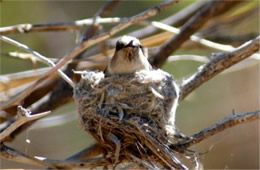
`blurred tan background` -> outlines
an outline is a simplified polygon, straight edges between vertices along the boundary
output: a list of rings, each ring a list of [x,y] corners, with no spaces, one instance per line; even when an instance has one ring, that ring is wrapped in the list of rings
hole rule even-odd
[[[259,110],[259,63],[247,68],[234,72],[219,75],[195,91],[182,102],[177,111],[177,125],[182,132],[188,135],[194,134],[232,114],[232,109],[237,113],[241,113]],[[73,102],[55,111],[55,113],[43,120],[38,121],[34,126],[18,136],[15,140],[7,145],[31,156],[38,156],[56,159],[63,159],[79,151],[94,142],[89,135],[78,126],[76,110]],[[195,146],[191,149],[202,153],[207,152],[200,157],[205,169],[259,169],[259,120],[234,127],[214,136]],[[39,23],[64,22],[77,20],[92,17],[95,13],[105,2],[105,1],[23,1],[4,1],[0,2],[1,18],[1,27],[26,23]],[[76,32],[43,32],[39,33],[21,34],[8,36],[14,39],[25,44],[44,55],[49,57],[62,58],[75,44]],[[178,61],[165,64],[163,69],[170,73],[180,82],[195,72],[202,63],[191,61]],[[159,3],[161,1],[125,1],[113,12],[112,16],[121,17],[126,17],[131,16],[140,12]],[[33,67],[31,62],[26,60],[20,60],[5,56],[1,56],[0,60],[1,64],[1,74],[7,74],[32,69]],[[229,31],[237,34],[249,32],[254,32],[259,34],[259,15],[245,22],[235,26],[234,29]],[[195,1],[184,0],[152,19],[159,20],[165,17],[173,14]],[[190,49],[183,49],[174,54],[191,54],[202,55],[210,57],[212,52],[217,52],[216,50]],[[46,124],[46,119],[63,114],[69,116],[69,120],[61,125],[56,126],[52,126],[52,122]],[[1,160],[1,164],[0,168],[38,168],[32,166]],[[1,52],[18,51],[19,49],[1,42]],[[129,32],[140,27],[131,27],[123,33]],[[42,63],[37,66],[42,67]],[[25,140],[29,139],[30,143]]]

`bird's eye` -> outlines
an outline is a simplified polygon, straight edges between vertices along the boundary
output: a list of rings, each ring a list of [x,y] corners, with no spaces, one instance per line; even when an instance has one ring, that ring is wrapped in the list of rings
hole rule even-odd
[[[116,51],[118,51],[126,46],[124,45],[126,44],[120,43],[122,42],[117,42],[116,47]]]

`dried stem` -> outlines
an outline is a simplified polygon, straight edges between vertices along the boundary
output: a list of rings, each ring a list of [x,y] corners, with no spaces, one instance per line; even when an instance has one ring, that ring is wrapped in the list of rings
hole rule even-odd
[[[240,124],[245,123],[256,120],[259,120],[260,118],[260,111],[258,110],[259,111],[245,113],[241,114],[234,114],[234,113],[231,115],[211,126],[205,129],[204,129],[198,133],[191,136],[191,140],[186,141],[182,141],[176,144],[170,146],[173,149],[177,147],[183,148],[187,148],[204,140],[211,136],[212,136],[221,132],[227,129]]]
[[[196,73],[192,76],[186,80],[184,82],[181,86],[181,92],[179,101],[180,100],[181,101],[189,94],[204,83],[223,71],[235,64],[249,57],[253,54],[259,51],[260,45],[260,36],[257,37],[257,38],[246,43],[241,46],[235,50],[231,52],[223,53],[219,53],[212,57],[212,60],[206,64]]]
[[[14,131],[21,126],[26,123],[31,121],[39,119],[45,116],[46,116],[51,113],[50,111],[36,114],[33,115],[32,116],[30,111],[25,109],[21,106],[18,106],[17,108],[18,110],[17,115],[17,119],[7,128],[2,132],[1,131],[0,138],[0,142],[1,142],[7,137]]]

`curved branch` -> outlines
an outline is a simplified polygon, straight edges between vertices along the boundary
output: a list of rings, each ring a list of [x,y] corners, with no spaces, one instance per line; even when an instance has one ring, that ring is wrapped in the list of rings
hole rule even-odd
[[[0,133],[0,142],[1,142],[13,132],[18,128],[24,124],[34,120],[36,120],[48,115],[48,114],[52,113],[50,111],[36,114],[32,115],[30,111],[25,109],[21,106],[18,106],[17,109],[18,109],[17,114],[17,119],[7,127],[4,131]]]
[[[77,160],[63,160],[65,161],[59,160],[54,160],[41,157],[32,157],[25,155],[24,154],[1,143],[0,146],[0,158],[6,159],[12,161],[23,163],[36,166],[52,168],[57,169],[67,169],[78,168],[88,168],[92,167],[105,166],[109,165],[109,163],[106,159],[102,157],[90,159],[86,159],[81,161]]]
[[[176,144],[174,144],[170,146],[172,149],[179,148],[187,148],[202,141],[203,140],[207,139],[209,137],[219,133],[227,129],[240,124],[260,119],[260,110],[256,111],[242,114],[234,114],[234,113],[230,116],[226,117],[225,119],[220,121],[213,125],[203,130],[196,134],[192,135],[190,140],[186,141],[182,141]]]
[[[4,36],[0,35],[0,40],[1,40],[8,43],[20,48],[28,52],[39,59],[42,62],[52,67],[55,67],[56,66],[53,61],[52,61],[46,57],[37,52],[33,50],[27,46],[16,41]],[[58,69],[57,71],[62,78],[69,84],[73,87],[74,87],[74,84],[72,80],[64,73],[63,72],[61,69]]]
[[[153,57],[153,61],[152,64],[156,67],[158,68],[162,66],[169,56],[179,48],[187,39],[198,30],[210,19],[216,15],[224,12],[231,8],[235,5],[239,3],[241,3],[241,1],[230,0],[228,1],[224,0],[220,0],[218,1],[212,1],[208,4],[206,5],[192,17],[189,21],[185,23],[181,29],[180,34],[176,35]]]
[[[257,37],[257,38],[246,43],[239,47],[235,50],[231,52],[221,53],[219,53],[214,56],[213,57],[211,61],[206,64],[196,73],[192,76],[186,80],[184,82],[180,87],[181,91],[180,97],[179,101],[181,101],[194,90],[200,86],[204,83],[209,80],[215,76],[219,73],[225,70],[235,64],[249,57],[253,54],[259,51],[260,47],[260,36]]]

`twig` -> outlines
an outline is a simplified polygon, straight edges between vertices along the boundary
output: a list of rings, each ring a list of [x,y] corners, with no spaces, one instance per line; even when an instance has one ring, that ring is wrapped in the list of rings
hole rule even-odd
[[[22,125],[28,122],[39,119],[51,113],[50,111],[36,114],[32,115],[31,116],[31,112],[25,109],[21,106],[18,106],[17,108],[18,110],[17,115],[17,119],[7,128],[2,132],[1,131],[0,138],[0,142],[1,142],[7,137],[14,131]]]
[[[0,92],[4,92],[2,91],[6,88],[3,87],[4,84],[7,84],[9,88],[14,88],[18,86],[26,84],[24,82],[22,83],[23,80],[20,79],[34,78],[35,76],[35,79],[45,73],[49,70],[51,69],[49,68],[43,68],[36,70],[32,70],[21,72],[4,75],[1,75],[0,78]],[[21,80],[21,82],[18,81]],[[31,83],[31,82],[32,81],[28,82]]]
[[[210,60],[208,58],[204,56],[190,55],[173,55],[175,56],[171,56],[166,60],[169,62],[184,60],[189,60],[205,63],[206,63]]]
[[[95,15],[94,17],[93,26],[88,29],[83,37],[84,38],[88,37],[87,39],[83,39],[83,40],[87,40],[91,36],[87,36],[88,32],[92,32],[93,29],[94,31],[93,32],[98,32],[96,33],[97,35],[99,31],[100,33],[104,31],[102,26],[97,22],[97,18],[102,17],[106,17],[110,15],[114,9],[118,6],[121,1],[122,0],[108,0],[106,4],[101,8],[98,11]],[[100,45],[103,50],[106,49],[106,41],[104,41],[100,43]],[[75,64],[74,68],[72,69],[75,69],[78,64]],[[94,34],[93,34],[92,38],[95,34]],[[79,58],[79,56],[76,57]]]
[[[233,46],[229,45],[225,45],[213,42],[200,37],[200,36],[195,35],[191,35],[190,38],[193,41],[199,43],[204,46],[214,49],[216,49],[222,51],[229,52],[235,49]],[[148,23],[152,24],[151,25],[160,29],[171,32],[176,34],[180,34],[180,29],[164,24],[160,22],[154,21],[152,21]]]
[[[31,165],[34,165],[44,167],[48,167],[46,163],[37,159],[23,154],[11,148],[10,148],[2,143],[0,143],[0,158],[2,159],[6,159],[12,161],[23,163]],[[53,166],[48,166],[51,167]]]
[[[1,40],[8,43],[20,48],[32,54],[36,57],[41,61],[46,64],[52,66],[50,67],[54,67],[56,66],[51,60],[35,51],[31,49],[27,46],[16,41],[4,36],[0,35],[0,40]],[[68,76],[61,71],[63,70],[58,69],[57,71],[62,78],[73,87],[74,87],[74,83],[72,81],[69,77],[66,77]]]
[[[216,54],[210,62],[205,65],[196,73],[192,76],[186,80],[184,82],[181,86],[181,92],[179,101],[180,100],[181,101],[189,94],[195,89],[202,85],[204,83],[209,80],[215,76],[219,73],[225,70],[235,64],[249,57],[253,54],[259,51],[260,45],[260,36],[257,37],[257,38],[246,43],[241,46],[235,50],[231,52],[225,53],[220,53]]]
[[[248,58],[248,59],[238,63],[229,68],[219,74],[224,74],[237,71],[250,67],[254,65],[259,64],[260,56],[259,54],[255,54]],[[205,56],[189,55],[175,55],[173,56],[169,56],[169,59],[168,57],[167,62],[179,61],[186,60],[194,61],[199,62],[206,63],[210,61],[210,59],[209,58]],[[249,60],[250,59],[252,60]]]
[[[239,10],[239,12],[235,13],[235,16],[227,16],[229,17],[222,19],[224,20],[219,20],[219,21],[212,25],[208,28],[199,33],[199,35],[203,37],[213,36],[217,33],[224,32],[226,32],[226,29],[229,28],[233,28],[234,26],[238,26],[240,23],[245,21],[249,19],[249,18],[253,18],[256,16],[258,16],[259,10],[260,8],[256,5],[252,5],[253,1],[248,1],[247,10]],[[246,5],[247,4],[245,4],[244,9]],[[252,39],[251,37],[250,39]]]
[[[109,165],[109,162],[104,158],[98,158],[88,159],[80,161],[78,160],[69,161],[63,160],[65,161],[59,160],[55,160],[49,159],[42,157],[34,156],[36,157],[31,157],[23,154],[18,151],[7,146],[1,143],[0,145],[0,149],[1,155],[0,153],[0,158],[6,159],[12,161],[23,163],[31,165],[36,165],[36,166],[52,168],[57,169],[62,169],[81,168],[88,168],[101,166],[105,166]]]
[[[228,9],[241,2],[239,1],[232,0],[228,1],[225,0],[217,1],[212,0],[209,4],[205,6],[198,12],[187,22],[185,24],[181,29],[180,34],[178,34],[171,39],[153,58],[153,60],[152,64],[156,67],[158,68],[162,66],[163,64],[171,54],[175,51],[193,34],[200,28],[211,18],[217,14],[227,10]]]
[[[111,13],[114,8],[119,4],[120,0],[109,0],[104,6],[97,11],[93,18],[92,24],[91,27],[89,27],[81,37],[81,41],[86,41],[90,38],[96,35],[98,29],[97,25],[101,24],[98,22],[98,18],[102,17],[107,16]]]
[[[96,157],[102,153],[103,153],[103,150],[101,146],[97,144],[93,144],[92,146],[88,147],[77,153],[71,156],[64,160],[69,161],[83,160],[93,157],[91,158]]]
[[[199,10],[206,4],[209,3],[206,1],[199,1],[189,6],[177,13],[161,21],[163,23],[168,25],[172,25],[176,27],[182,26],[185,22],[189,19]],[[135,31],[129,34],[130,35],[136,37],[137,37],[140,39],[147,36],[152,35],[157,32],[159,31],[159,29],[152,26],[148,26],[148,27]],[[114,45],[117,39],[113,39],[113,40],[111,41]]]
[[[121,1],[122,0],[108,0],[108,1],[96,14],[96,16],[102,17],[107,16],[109,16],[111,13],[118,5]]]
[[[172,1],[167,1],[158,5],[130,18],[129,19],[129,20],[114,27],[110,30],[110,31],[98,36],[92,38],[87,41],[82,42],[76,45],[76,47],[67,55],[53,68],[47,73],[40,78],[38,80],[22,93],[18,95],[14,98],[0,107],[2,109],[18,104],[44,81],[51,77],[53,72],[65,65],[68,61],[72,59],[82,52],[83,50],[111,37],[113,35],[134,24],[153,16],[157,14],[162,10],[168,7],[173,4],[178,2],[178,0],[170,0]]]
[[[191,35],[193,36],[190,36],[190,40],[191,40],[198,43],[202,45],[210,48],[215,49],[226,52],[232,52],[230,51],[237,49],[230,45],[225,45],[213,42],[208,40],[195,35]],[[162,29],[176,34],[180,34],[180,30],[176,28],[159,22],[153,21],[149,23],[150,24],[160,29]],[[259,60],[260,56],[260,54],[254,54],[251,56],[254,60],[255,59]]]
[[[225,33],[221,32],[222,33],[216,33],[208,35],[205,35],[203,36],[212,41],[213,41],[225,44],[240,45],[247,41],[249,41],[249,40],[254,38],[258,36],[260,34],[255,33],[251,33],[240,35],[229,35]]]
[[[85,26],[92,25],[93,23],[93,19],[91,18],[88,19],[78,20],[77,21],[69,22],[54,23],[40,24],[21,24],[13,26],[3,27],[0,28],[0,33],[1,35],[18,34],[29,33],[34,32],[53,31],[63,31],[78,30],[80,27]],[[119,23],[123,21],[127,20],[127,18],[121,18],[115,17],[113,18],[97,18],[97,21],[95,21],[99,24],[106,24]]]
[[[4,55],[17,58],[22,59],[28,60],[26,59],[32,60],[33,63],[38,61],[42,61],[41,60],[33,55],[34,54],[28,53],[12,52],[7,53],[9,54],[4,54]],[[47,58],[53,62],[56,62],[60,59],[57,58]],[[3,54],[2,52],[1,56]]]
[[[220,121],[213,125],[203,130],[198,133],[191,136],[191,140],[179,142],[179,143],[171,145],[171,148],[175,148],[178,147],[183,148],[187,148],[202,141],[203,140],[207,139],[209,137],[219,133],[227,129],[240,124],[245,123],[256,120],[259,120],[260,118],[260,110],[256,111],[242,114],[233,114]]]

